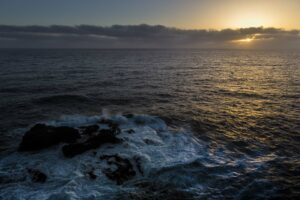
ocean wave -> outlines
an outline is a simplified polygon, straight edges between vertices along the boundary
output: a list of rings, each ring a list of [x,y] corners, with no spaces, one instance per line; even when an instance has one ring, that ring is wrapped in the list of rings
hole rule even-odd
[[[147,115],[113,115],[104,114],[97,116],[85,116],[79,115],[65,116],[57,120],[43,122],[50,126],[67,126],[77,128],[97,124],[102,127],[101,121],[110,120],[119,125],[120,131],[117,137],[123,141],[119,144],[106,144],[96,149],[85,152],[72,158],[65,158],[61,152],[62,144],[32,153],[14,152],[2,158],[0,162],[0,199],[6,199],[96,199],[184,199],[215,198],[227,198],[230,194],[232,198],[237,194],[241,196],[247,188],[238,187],[229,183],[240,184],[250,184],[258,170],[267,163],[275,159],[275,155],[265,155],[256,160],[247,157],[233,158],[221,147],[211,151],[208,143],[194,137],[191,131],[181,128],[171,128],[160,118]],[[131,163],[135,172],[133,176],[121,184],[117,184],[106,175],[105,170],[110,166],[109,162],[99,158],[108,156],[127,161]],[[34,183],[28,173],[33,170],[43,171],[48,177],[46,183]],[[222,186],[226,181],[230,181],[227,186]],[[219,188],[218,193],[211,188]],[[272,184],[268,182],[267,186],[272,188]]]

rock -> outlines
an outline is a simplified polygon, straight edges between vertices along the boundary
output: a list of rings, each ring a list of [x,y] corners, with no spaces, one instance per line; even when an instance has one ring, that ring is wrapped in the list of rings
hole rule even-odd
[[[27,131],[23,137],[21,144],[19,146],[19,151],[24,151],[37,150],[48,147],[55,144],[59,142],[58,138],[55,137],[57,136],[53,133],[53,129],[43,124],[37,124],[33,127],[28,131]]]
[[[89,171],[87,174],[91,180],[95,180],[97,177],[94,173],[94,171]]]
[[[110,128],[114,131],[115,134],[119,134],[121,131],[118,125],[115,125]]]
[[[145,138],[144,141],[147,145],[156,145],[159,144],[155,141],[148,138]]]
[[[31,179],[33,182],[44,183],[47,179],[46,173],[45,175],[43,172],[42,172],[38,170],[32,169],[27,169],[28,173],[31,175]]]
[[[137,125],[145,125],[145,123],[146,123],[144,119],[139,118],[135,118],[134,121]]]
[[[130,129],[126,131],[128,134],[131,134],[136,132],[132,129]]]
[[[118,155],[104,155],[99,158],[102,160],[106,160],[109,165],[114,165],[118,168],[115,170],[113,170],[109,168],[104,169],[103,172],[108,178],[114,181],[119,185],[135,176],[137,174],[136,173],[133,168],[133,166],[129,160],[125,158],[122,158]]]
[[[82,133],[84,135],[91,135],[96,132],[98,131],[99,127],[98,125],[92,125],[88,126],[85,126],[80,128],[84,129]]]
[[[141,175],[145,175],[144,174],[142,166],[142,161],[141,157],[140,157],[136,155],[136,156],[133,157],[134,162],[135,161],[137,169],[140,173]]]
[[[76,142],[76,140],[80,138],[80,135],[77,129],[72,128],[70,127],[62,126],[60,127],[55,127],[54,130],[59,138],[60,138],[60,142],[68,143],[72,143]]]
[[[130,119],[131,118],[135,117],[134,116],[133,114],[125,114],[124,116]]]
[[[83,153],[93,148],[91,147],[90,147],[88,143],[74,143],[76,144],[71,144],[63,146],[62,151],[65,157],[71,158],[75,156],[76,155]]]
[[[115,136],[116,135],[114,130],[110,129],[101,129],[99,132],[99,134],[110,136]]]
[[[99,123],[106,124],[109,126],[112,131],[114,131],[115,134],[119,134],[121,132],[118,124],[112,120],[106,119],[101,119]]]
[[[119,143],[122,141],[120,139],[116,137],[110,129],[102,129],[104,130],[100,130],[99,134],[95,136],[91,136],[89,139],[84,142],[80,143],[76,143],[63,146],[62,150],[65,157],[70,157],[68,158],[74,157],[74,156],[85,152],[92,149],[95,149],[101,146],[103,144],[110,143],[114,144]]]
[[[80,136],[79,131],[73,128],[64,126],[58,127],[49,126],[44,124],[36,124],[36,125],[32,127],[29,131],[26,132],[22,139],[22,141],[20,145],[18,150],[21,151],[31,151],[43,149],[60,143],[61,142],[68,143],[72,143],[76,141]]]
[[[98,122],[102,124],[107,124],[109,127],[115,124],[117,124],[112,120],[103,118]]]

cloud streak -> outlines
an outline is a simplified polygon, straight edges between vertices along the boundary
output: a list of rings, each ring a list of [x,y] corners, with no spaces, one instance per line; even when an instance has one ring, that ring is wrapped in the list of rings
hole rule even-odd
[[[300,30],[287,30],[275,28],[267,28],[259,27],[235,29],[213,30],[187,30],[167,27],[159,25],[154,26],[143,24],[141,25],[116,25],[107,27],[87,25],[71,26],[61,26],[57,25],[49,26],[20,26],[0,25],[0,48],[300,48]],[[251,38],[251,43],[246,44],[242,42],[247,38]]]

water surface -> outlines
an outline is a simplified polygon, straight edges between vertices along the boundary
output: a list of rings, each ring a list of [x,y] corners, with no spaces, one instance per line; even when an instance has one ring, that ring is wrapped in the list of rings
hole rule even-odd
[[[168,127],[185,133],[183,139],[188,137],[192,146],[178,145],[178,149],[171,151],[184,152],[192,147],[193,154],[183,154],[187,159],[170,163],[166,161],[166,166],[160,166],[163,185],[172,185],[170,191],[187,194],[189,198],[197,199],[206,198],[216,199],[223,198],[235,198],[239,199],[252,198],[264,199],[268,198],[285,197],[295,198],[299,195],[300,171],[300,143],[300,51],[258,51],[236,50],[73,50],[9,50],[1,49],[0,54],[0,110],[1,146],[3,159],[2,166],[17,159],[14,152],[24,132],[29,127],[38,122],[62,121],[78,119],[89,119],[89,116],[97,116],[109,113],[112,118],[129,113],[133,113],[148,117],[157,116],[163,121],[158,124],[166,123]],[[9,191],[13,193],[19,187],[3,185],[0,189],[2,195]],[[119,188],[120,196],[126,196],[133,190]],[[170,142],[162,139],[161,145],[169,146]],[[141,178],[151,182],[162,179],[154,180],[147,176]],[[157,188],[146,188],[156,191],[158,196],[162,195]],[[79,193],[71,198],[86,198]],[[147,155],[154,159],[157,152],[153,155],[145,150]],[[1,167],[2,174],[11,171]],[[149,174],[156,170],[150,167]],[[98,188],[99,193],[107,194]],[[165,160],[174,158],[166,156]],[[172,135],[175,131],[167,131]],[[33,199],[39,197],[32,195]]]

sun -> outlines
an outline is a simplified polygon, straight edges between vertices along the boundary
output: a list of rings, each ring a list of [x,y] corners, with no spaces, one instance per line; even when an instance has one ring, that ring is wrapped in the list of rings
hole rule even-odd
[[[248,44],[254,41],[255,39],[255,35],[253,36],[248,36],[250,37],[240,39],[232,40],[232,42],[237,43],[244,44]]]
[[[251,38],[247,38],[243,39],[237,40],[237,42],[248,43],[253,41],[255,39]]]

